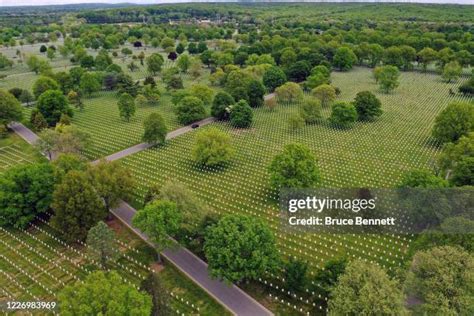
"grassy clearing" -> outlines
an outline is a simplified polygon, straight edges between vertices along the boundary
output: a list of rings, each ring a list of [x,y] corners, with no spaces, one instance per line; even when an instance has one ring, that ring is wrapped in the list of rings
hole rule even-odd
[[[340,130],[324,123],[307,126],[298,131],[290,131],[287,122],[288,115],[299,110],[297,105],[280,105],[273,111],[261,108],[255,110],[255,119],[252,128],[245,130],[232,129],[227,123],[214,123],[214,127],[227,131],[232,137],[237,156],[228,167],[220,170],[202,169],[195,165],[191,159],[191,150],[194,142],[195,132],[191,132],[170,142],[165,146],[144,151],[124,159],[124,163],[133,170],[140,183],[135,199],[140,202],[149,186],[156,183],[162,183],[168,179],[176,179],[186,184],[218,213],[241,213],[265,219],[275,231],[282,256],[295,256],[308,260],[313,274],[328,260],[342,255],[369,260],[390,268],[401,265],[410,239],[400,236],[354,235],[306,235],[282,232],[278,217],[277,192],[270,187],[267,167],[275,154],[279,153],[284,145],[293,142],[299,142],[308,145],[318,159],[321,171],[323,187],[394,187],[405,171],[415,168],[428,169],[434,162],[438,151],[429,135],[436,115],[450,102],[462,98],[450,96],[448,90],[461,83],[449,84],[441,82],[438,76],[413,72],[402,74],[401,85],[393,94],[381,94],[368,69],[359,68],[347,73],[334,73],[332,83],[342,89],[340,100],[351,101],[359,91],[368,90],[374,92],[382,101],[384,113],[376,123],[357,123],[352,129]],[[323,116],[328,117],[331,109],[323,109]],[[275,276],[267,276],[270,280]]]
[[[68,246],[57,238],[57,231],[43,220],[39,220],[26,230],[10,229],[0,229],[0,285],[0,302],[13,299],[17,301],[29,301],[33,300],[54,301],[59,291],[66,285],[77,280],[83,279],[90,273],[99,268],[88,255],[84,245],[80,244]],[[124,281],[138,287],[150,271],[157,271],[170,298],[171,307],[176,314],[185,315],[210,314],[215,315],[227,313],[221,306],[211,299],[199,288],[176,270],[173,266],[166,264],[164,268],[154,265],[154,257],[152,249],[116,220],[107,222],[117,234],[121,257],[111,268],[117,270]]]
[[[39,161],[45,161],[44,157],[32,146],[27,143],[17,135],[11,131],[6,137],[0,140],[0,174],[4,172],[9,168],[16,165],[23,164],[27,164]]]

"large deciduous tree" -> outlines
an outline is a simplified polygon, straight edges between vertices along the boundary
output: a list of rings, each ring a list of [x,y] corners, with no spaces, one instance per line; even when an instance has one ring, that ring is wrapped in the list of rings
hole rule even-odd
[[[270,68],[264,73],[263,78],[263,83],[270,92],[272,92],[278,87],[284,84],[287,80],[285,72],[280,68],[277,66],[273,66]]]
[[[390,65],[385,66],[377,67],[374,70],[374,75],[380,87],[383,92],[388,93],[394,90],[399,84],[399,79],[400,73],[397,67]]]
[[[406,285],[408,294],[412,295],[421,299],[421,313],[428,315],[470,315],[473,311],[474,279],[474,257],[462,248],[447,246],[433,248],[426,251],[421,251],[415,254],[407,276]]]
[[[197,132],[196,139],[193,149],[193,160],[200,165],[211,167],[221,166],[226,164],[232,159],[234,152],[229,135],[215,128],[208,128]]]
[[[164,62],[164,59],[161,54],[157,53],[154,53],[152,54],[146,58],[147,67],[148,71],[152,73],[154,75],[160,71]]]
[[[181,225],[182,217],[177,207],[175,202],[156,200],[149,203],[135,214],[133,218],[133,225],[143,232],[155,246],[157,251],[158,261],[161,262],[160,252],[169,247],[173,244],[170,238],[170,236],[177,233]]]
[[[32,88],[35,98],[38,98],[40,95],[49,90],[60,90],[59,84],[53,79],[49,77],[43,76],[38,79],[34,83]]]
[[[292,82],[288,82],[284,84],[275,89],[275,93],[279,102],[288,103],[298,102],[302,100],[304,95],[302,90],[300,86],[296,83]]]
[[[220,91],[214,97],[211,109],[211,115],[220,120],[225,120],[229,118],[230,110],[230,108],[235,102],[232,96],[226,92],[222,91]]]
[[[163,118],[160,114],[156,113],[152,113],[143,121],[144,129],[144,133],[142,137],[142,141],[152,144],[162,144],[166,141],[167,129],[165,122]]]
[[[135,184],[135,180],[129,169],[125,167],[118,161],[111,161],[101,160],[98,164],[90,165],[87,171],[87,178],[94,188],[97,194],[103,202],[104,206],[104,211],[107,212],[112,208],[117,206],[121,199],[126,200],[132,198],[132,191]]]
[[[84,282],[77,282],[62,289],[58,295],[59,310],[62,315],[150,315],[152,308],[152,302],[150,296],[141,292],[131,285],[124,282],[124,281],[117,272],[113,271],[106,273],[99,270],[88,275]]]
[[[334,87],[330,85],[327,84],[323,84],[313,89],[311,92],[312,95],[321,101],[321,106],[325,107],[329,106],[335,99],[336,97],[336,91]]]
[[[260,277],[265,273],[275,272],[279,264],[279,258],[273,234],[267,225],[261,220],[257,218],[240,215],[226,215],[216,224],[208,228],[205,235],[204,251],[209,265],[209,269],[211,276],[229,282],[239,282],[243,280],[254,280]]]
[[[456,142],[461,137],[466,135],[474,130],[474,103],[455,102],[448,105],[436,118],[432,132],[432,136],[441,143]]]
[[[352,50],[348,47],[341,47],[337,49],[333,59],[333,63],[335,67],[339,68],[340,71],[346,71],[352,69],[353,65],[357,62],[357,57]]]
[[[58,123],[60,119],[62,114],[65,114],[72,118],[73,112],[69,105],[67,98],[64,96],[60,90],[49,90],[40,95],[38,99],[36,106],[39,111],[43,116],[48,123],[49,126],[54,126]]]
[[[189,124],[200,120],[206,117],[206,110],[202,101],[196,97],[192,96],[187,96],[181,100],[176,108],[176,113],[178,120],[181,124]]]
[[[368,91],[362,91],[357,94],[353,103],[357,112],[359,120],[368,121],[374,120],[382,114],[381,103],[379,99],[372,93]]]
[[[23,117],[21,105],[17,99],[13,95],[6,91],[0,89],[0,125],[2,125],[6,128],[9,123],[13,121],[20,121]]]
[[[135,102],[133,96],[127,93],[124,93],[120,95],[118,102],[119,113],[122,118],[129,122],[131,117],[134,116],[136,109]]]
[[[22,165],[13,167],[5,172],[0,179],[0,226],[13,226],[23,228],[38,215],[48,210],[50,204],[52,199],[52,192],[55,184],[53,170],[52,166],[45,164],[32,164],[28,165]]]
[[[275,156],[269,167],[271,186],[278,188],[311,188],[317,186],[320,180],[320,173],[316,163],[316,159],[307,146],[300,144],[289,144],[284,147],[283,152]]]
[[[102,220],[106,217],[107,213],[104,209],[104,205],[95,189],[88,179],[85,173],[78,171],[69,171],[65,176],[60,184],[56,186],[53,195],[52,207],[54,211],[54,215],[51,219],[51,223],[59,229],[63,238],[68,242],[72,242],[85,239],[90,228],[96,225],[98,221]]]
[[[249,127],[252,123],[253,119],[253,112],[251,108],[248,103],[244,100],[241,100],[232,106],[230,114],[230,122],[232,126],[239,128],[245,128]]]
[[[328,303],[328,315],[381,315],[385,314],[402,315],[406,315],[407,312],[404,306],[404,296],[397,281],[390,279],[384,270],[374,263],[368,263],[361,260],[354,260],[348,264],[343,275],[340,276],[337,284],[332,291],[330,299]]]
[[[86,243],[88,248],[88,253],[90,257],[97,261],[101,264],[102,269],[106,269],[109,263],[114,261],[119,258],[120,254],[115,234],[103,221],[99,221],[97,224],[90,229],[87,235]]]
[[[331,114],[329,121],[337,127],[343,128],[347,128],[351,126],[357,119],[358,115],[356,109],[353,104],[345,102],[338,102],[332,105]]]

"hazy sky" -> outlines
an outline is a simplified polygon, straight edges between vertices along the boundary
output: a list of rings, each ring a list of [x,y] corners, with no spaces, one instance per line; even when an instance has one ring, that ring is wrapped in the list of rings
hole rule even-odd
[[[189,2],[211,2],[213,1],[199,0],[197,1],[187,0],[122,0],[0,0],[0,6],[8,6],[31,5],[59,4],[84,3],[125,3],[123,2],[134,3],[146,4],[153,3],[166,3]],[[429,3],[447,3],[474,4],[474,0],[354,0],[350,1],[346,0],[348,2],[370,2],[374,1],[385,2],[406,2]],[[225,0],[218,0],[215,2],[225,2]],[[332,2],[327,0],[323,0],[319,2]],[[271,2],[271,0],[266,0],[266,2]],[[305,1],[309,2],[312,0],[307,0]],[[343,1],[345,0],[338,0]]]

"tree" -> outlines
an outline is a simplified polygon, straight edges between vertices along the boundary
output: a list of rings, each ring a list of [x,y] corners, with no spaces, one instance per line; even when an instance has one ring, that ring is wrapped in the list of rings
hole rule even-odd
[[[154,53],[149,56],[148,56],[146,60],[148,71],[152,73],[154,75],[161,70],[164,60],[160,53]]]
[[[375,119],[382,114],[381,103],[379,99],[372,93],[368,91],[364,91],[357,93],[356,97],[353,103],[357,112],[359,120],[366,121],[370,121]]]
[[[399,78],[400,74],[398,69],[396,66],[392,66],[388,65],[389,66],[384,66],[375,68],[374,71],[377,74],[376,79],[379,84],[379,85],[383,92],[388,93],[394,90],[399,84]]]
[[[287,287],[293,291],[297,292],[303,292],[306,288],[308,284],[308,280],[307,276],[308,270],[308,263],[290,258],[289,262],[286,264],[284,272],[285,283]]]
[[[348,261],[346,257],[340,257],[342,258],[333,259],[326,262],[323,269],[319,270],[316,275],[314,279],[314,283],[318,285],[316,290],[321,291],[322,289],[322,295],[325,297],[329,297],[334,287],[337,283],[340,277],[345,271]]]
[[[431,48],[430,47],[426,47],[417,53],[419,63],[421,64],[424,71],[426,71],[429,65],[434,62],[437,58],[437,52]]]
[[[211,115],[220,120],[225,120],[229,118],[229,115],[231,106],[235,104],[235,102],[232,96],[226,92],[222,91],[220,91],[214,97],[211,109]]]
[[[303,82],[307,78],[311,71],[311,65],[306,61],[298,61],[288,66],[287,72],[287,76],[289,80],[296,82]]]
[[[361,260],[354,260],[348,264],[343,275],[340,276],[337,284],[332,291],[332,296],[328,302],[329,308],[328,315],[379,315],[386,314],[407,315],[404,305],[404,296],[397,281],[389,278],[384,270],[374,263],[367,263]]]
[[[329,119],[330,122],[338,127],[342,128],[346,128],[356,121],[358,117],[356,109],[352,104],[344,102],[338,102],[333,104],[330,118]]]
[[[161,42],[161,47],[165,50],[172,48],[174,49],[175,43],[175,42],[172,38],[168,37],[164,37]]]
[[[320,100],[322,106],[325,107],[329,106],[335,99],[336,97],[336,92],[335,88],[330,85],[326,84],[324,84],[314,88],[311,92],[311,94],[315,97]]]
[[[105,213],[109,212],[110,209],[118,206],[121,200],[129,200],[132,196],[132,191],[135,185],[135,180],[129,169],[125,167],[118,161],[111,161],[101,160],[99,163],[89,166],[86,173],[87,178],[94,188],[97,194],[102,200]]]
[[[40,95],[49,90],[59,90],[59,86],[57,82],[51,78],[43,76],[38,79],[34,82],[32,90],[34,95],[37,99]]]
[[[66,98],[61,91],[57,90],[48,90],[39,96],[36,106],[50,126],[55,126],[59,121],[62,114],[66,114],[71,117],[73,116],[72,108],[70,110],[69,104]]]
[[[234,154],[234,152],[229,135],[215,128],[208,128],[197,132],[196,138],[192,153],[195,162],[200,165],[208,167],[216,167],[224,165],[230,162]]]
[[[120,117],[124,119],[128,122],[130,122],[130,118],[135,115],[136,108],[135,104],[134,99],[131,95],[127,93],[123,93],[119,98],[118,105],[120,116]]]
[[[161,262],[160,252],[172,245],[172,242],[169,236],[175,234],[179,229],[182,219],[175,202],[156,200],[149,203],[135,214],[133,218],[133,225],[144,233],[155,246],[157,253],[158,261]]]
[[[472,302],[472,297],[474,293],[474,257],[463,249],[457,247],[446,246],[433,248],[429,250],[417,252],[414,257],[407,276],[406,282],[407,292],[411,295],[415,296],[422,300],[421,306],[421,313],[429,315],[439,314],[446,315],[467,315],[472,314],[473,309]]]
[[[120,252],[117,245],[115,233],[102,221],[100,221],[90,229],[87,235],[86,243],[88,248],[88,255],[96,261],[98,261],[103,269],[106,269],[108,262],[117,260],[120,256]]]
[[[436,117],[434,126],[432,132],[432,136],[441,143],[456,142],[461,137],[466,135],[474,130],[474,107],[472,103],[455,102],[450,104]]]
[[[150,316],[167,316],[172,314],[172,311],[170,303],[170,299],[169,295],[163,286],[161,281],[158,276],[157,272],[150,272],[148,276],[143,280],[140,286],[141,290],[149,294],[151,297],[153,305]]]
[[[270,177],[270,181],[273,187],[278,188],[309,188],[317,186],[320,180],[320,173],[316,163],[316,159],[307,146],[300,144],[289,144],[284,147],[283,152],[275,156],[269,167]]]
[[[449,185],[447,181],[435,175],[431,172],[426,170],[411,170],[411,171],[404,173],[400,182],[399,187],[402,188],[430,188],[432,189],[448,187]]]
[[[176,113],[178,120],[181,124],[186,125],[197,121],[206,118],[206,110],[202,101],[194,96],[187,96],[181,100],[176,108]]]
[[[253,112],[251,108],[245,100],[240,100],[233,106],[232,106],[230,114],[230,122],[232,126],[239,128],[245,128],[249,127],[252,123],[253,119]]]
[[[73,170],[66,174],[62,182],[54,188],[52,207],[54,211],[54,215],[51,219],[51,223],[58,228],[62,236],[66,241],[71,243],[77,240],[84,240],[90,228],[96,225],[98,221],[103,220],[107,214],[104,210],[103,204],[95,189],[88,180],[86,174],[82,172]]]
[[[84,104],[82,101],[80,94],[75,91],[71,90],[67,95],[67,98],[70,104],[74,105],[76,108],[81,110],[81,112],[84,108]]]
[[[207,214],[207,209],[203,203],[198,198],[186,185],[174,180],[169,180],[159,190],[155,198],[160,200],[173,202],[176,203],[177,208],[182,217],[181,230],[184,230],[185,237],[195,234],[199,228],[195,223],[200,223]]]
[[[333,63],[335,67],[339,68],[340,71],[346,71],[352,69],[353,65],[353,64],[357,62],[357,57],[351,49],[347,47],[341,47],[337,49],[333,59]]]
[[[176,53],[181,54],[184,52],[185,48],[184,44],[180,42],[176,47]]]
[[[53,169],[49,164],[38,164],[19,165],[8,169],[0,178],[0,226],[13,226],[19,228],[24,228],[38,215],[48,210],[52,199],[52,192],[54,188],[54,182]]]
[[[55,183],[57,184],[61,183],[61,182],[64,177],[68,172],[73,170],[80,171],[85,171],[87,168],[87,161],[81,156],[77,154],[71,153],[60,153],[52,163],[54,170]]]
[[[28,107],[30,104],[30,102],[34,100],[33,97],[33,96],[28,90],[24,89],[21,93],[19,97],[19,101],[27,105]]]
[[[84,282],[77,282],[62,289],[58,295],[59,310],[62,315],[84,315],[88,314],[93,315],[150,315],[152,308],[152,302],[149,295],[139,292],[133,285],[125,283],[118,273],[114,271],[106,273],[99,271],[95,271],[87,276]]]
[[[51,60],[53,60],[54,59],[56,54],[56,50],[49,48],[47,50],[47,58]]]
[[[403,54],[402,56],[402,51],[399,47],[395,46],[390,46],[392,47],[389,47],[385,50],[383,60],[384,64],[393,66],[397,68],[397,69],[401,69],[403,67],[404,63]]]
[[[38,132],[48,127],[48,124],[44,117],[41,113],[37,108],[34,108],[31,112],[30,118],[30,122],[33,129],[33,130]]]
[[[456,164],[452,172],[450,180],[451,183],[456,186],[470,186],[474,185],[474,157],[462,157]]]
[[[193,84],[189,90],[190,94],[191,95],[201,100],[205,106],[211,105],[213,98],[214,91],[206,85],[202,84]]]
[[[166,141],[167,129],[165,122],[163,118],[160,114],[156,113],[152,113],[143,121],[144,129],[144,133],[141,139],[145,142],[153,144],[162,144]]]
[[[264,73],[263,78],[263,83],[270,92],[272,92],[278,87],[283,85],[287,80],[286,75],[283,70],[279,67],[275,66],[273,66],[270,68]]]
[[[319,100],[313,99],[308,99],[304,101],[303,102],[299,110],[300,115],[303,119],[306,124],[313,124],[315,123],[322,118],[321,109],[321,103]]]
[[[448,143],[444,145],[442,152],[438,160],[438,166],[440,173],[440,175],[449,179],[450,173],[456,166],[459,162],[465,158],[474,157],[474,133],[470,133],[465,136],[461,136],[456,143]]]
[[[288,117],[288,124],[289,128],[291,131],[295,131],[300,129],[305,125],[305,121],[303,117],[298,113],[291,113]]]
[[[249,101],[249,105],[252,107],[259,107],[263,105],[264,98],[265,92],[265,88],[262,83],[258,80],[252,79],[248,84],[247,89],[247,93]]]
[[[99,79],[96,74],[88,72],[86,72],[81,76],[80,83],[80,88],[82,92],[86,95],[90,96],[93,92],[95,92],[99,91],[102,86],[102,85]]]
[[[207,259],[210,275],[228,282],[239,282],[243,280],[255,280],[265,273],[270,273],[275,272],[279,264],[278,252],[276,248],[274,236],[268,226],[261,220],[257,218],[240,215],[225,215],[219,220],[217,224],[209,227],[205,233],[204,252]]]
[[[447,82],[449,83],[454,80],[458,79],[462,72],[462,68],[460,64],[456,61],[453,61],[448,63],[444,66],[442,74],[442,78]]]
[[[183,54],[181,55],[180,55],[177,61],[177,65],[181,72],[186,73],[188,70],[191,64],[191,59],[189,55],[187,54]]]
[[[4,90],[0,89],[0,125],[4,125],[6,129],[9,123],[13,121],[19,121],[23,118],[23,114],[22,110],[21,105],[17,99],[13,95],[8,92]]]
[[[275,93],[277,97],[279,102],[288,103],[295,103],[301,101],[303,98],[303,92],[301,88],[297,83],[291,82],[287,82],[281,86],[277,88],[276,87]]]

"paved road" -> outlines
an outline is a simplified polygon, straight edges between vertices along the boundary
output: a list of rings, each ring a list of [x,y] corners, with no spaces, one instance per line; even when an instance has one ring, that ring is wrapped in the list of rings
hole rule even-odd
[[[214,280],[209,277],[207,264],[184,247],[178,246],[174,249],[162,251],[162,255],[217,301],[235,315],[250,316],[262,316],[273,315],[271,312],[235,285],[227,285],[220,281]],[[131,225],[133,216],[137,211],[123,200],[120,205],[110,212],[113,214],[144,240],[149,243],[147,236]],[[36,134],[20,123],[13,123],[8,126],[27,142],[33,145],[39,139]],[[108,160],[118,159],[149,147],[147,144],[139,144],[107,157]],[[171,139],[192,130],[191,126],[187,126],[168,133],[167,138]],[[201,126],[213,122],[215,118],[208,118],[198,122]]]
[[[141,143],[128,148],[123,150],[112,154],[103,158],[109,161],[117,160],[122,158],[136,153],[149,148],[153,146],[152,144],[145,143]],[[172,139],[192,130],[193,130],[190,124],[181,128],[172,131],[168,133],[166,138],[167,140]],[[204,119],[192,124],[199,124],[199,126],[203,126],[211,123],[215,121],[215,118],[211,117]],[[92,164],[97,164],[101,159],[92,162]]]
[[[185,274],[196,283],[202,287],[209,295],[213,297],[231,312],[236,315],[249,316],[260,316],[273,315],[271,312],[235,285],[230,286],[220,281],[214,280],[209,277],[206,263],[185,248],[177,246],[177,248],[163,251],[162,255],[176,266]],[[132,226],[132,218],[137,211],[127,203],[123,202],[111,212],[144,240],[151,244],[145,234]]]
[[[37,135],[21,123],[15,122],[9,124],[9,128],[19,135],[22,138],[27,142],[32,145],[34,145],[39,138]]]

